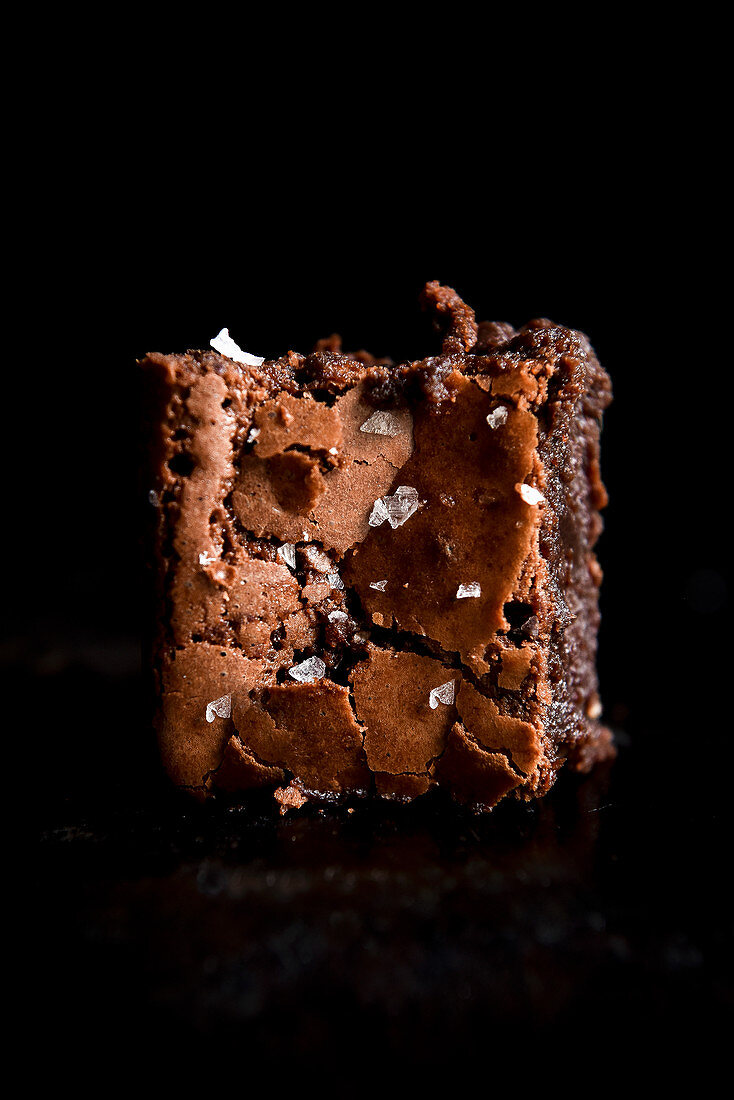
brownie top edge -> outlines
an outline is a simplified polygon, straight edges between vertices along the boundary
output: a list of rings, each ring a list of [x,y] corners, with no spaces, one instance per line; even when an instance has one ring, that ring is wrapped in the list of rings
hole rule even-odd
[[[339,394],[363,382],[370,402],[379,408],[412,404],[418,398],[437,404],[451,398],[451,377],[481,375],[498,376],[513,371],[550,380],[561,363],[564,369],[589,365],[592,388],[597,389],[602,381],[601,408],[608,404],[608,379],[600,368],[588,338],[582,333],[539,317],[516,330],[508,323],[491,321],[476,322],[474,312],[451,287],[428,282],[421,295],[421,305],[428,312],[441,343],[435,354],[419,359],[395,363],[388,357],[377,358],[364,350],[344,353],[338,333],[320,340],[309,354],[290,350],[278,358],[258,360],[242,352],[245,361],[239,361],[212,349],[190,349],[184,354],[148,353],[140,365],[180,370],[185,366],[195,374],[212,371],[240,387],[271,396],[280,392],[296,395],[308,395],[330,403]],[[547,385],[538,388],[538,404],[543,404],[549,392]]]

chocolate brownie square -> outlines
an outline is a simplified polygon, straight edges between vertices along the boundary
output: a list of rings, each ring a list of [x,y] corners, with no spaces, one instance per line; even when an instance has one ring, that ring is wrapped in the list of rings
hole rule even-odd
[[[155,604],[152,656],[158,735],[163,762],[174,782],[201,797],[271,787],[283,807],[370,793],[408,801],[438,786],[475,810],[489,809],[507,794],[527,799],[546,793],[563,763],[582,771],[614,753],[610,732],[602,725],[595,662],[601,572],[594,553],[606,497],[599,472],[599,433],[611,386],[584,335],[542,319],[516,331],[504,324],[476,322],[473,311],[449,288],[429,282],[421,295],[440,335],[438,354],[402,364],[344,352],[335,336],[307,355],[292,352],[265,361],[240,350],[224,330],[208,350],[176,355],[150,354],[143,360],[149,449]]]

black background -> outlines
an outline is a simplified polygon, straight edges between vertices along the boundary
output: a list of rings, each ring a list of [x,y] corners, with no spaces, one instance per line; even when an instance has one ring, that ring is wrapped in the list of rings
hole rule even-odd
[[[729,431],[721,302],[702,253],[703,217],[671,183],[674,159],[638,132],[582,151],[563,126],[474,140],[457,162],[442,122],[433,135],[378,159],[375,150],[336,150],[325,137],[295,151],[284,138],[235,163],[216,149],[172,158],[172,151],[109,143],[47,197],[32,273],[33,295],[9,429],[36,506],[24,512],[26,576],[8,585],[5,690],[28,703],[34,807],[38,828],[34,998],[60,1050],[150,1048],[258,1052],[274,1066],[336,1066],[385,1053],[409,1066],[463,1062],[511,1036],[563,1045],[577,1032],[600,1043],[669,1041],[701,1024],[715,1037],[730,1008],[727,806],[728,571],[723,524],[731,493],[723,454]],[[178,800],[159,773],[140,690],[141,574],[137,356],[204,346],[223,325],[247,351],[271,357],[338,330],[346,347],[399,358],[425,355],[436,345],[416,298],[428,278],[454,286],[483,318],[521,323],[540,315],[586,331],[612,378],[616,398],[604,421],[603,474],[611,497],[598,554],[605,572],[599,664],[605,712],[621,746],[617,763],[584,780],[566,774],[540,807],[504,806],[482,820],[431,801],[406,810],[370,807],[277,819],[257,800],[239,811],[203,810]]]

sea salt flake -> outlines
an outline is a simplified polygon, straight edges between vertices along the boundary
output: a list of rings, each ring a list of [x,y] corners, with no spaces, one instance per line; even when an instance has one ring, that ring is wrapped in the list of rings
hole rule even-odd
[[[537,637],[539,634],[539,622],[536,615],[531,615],[522,626],[522,632],[529,637]]]
[[[338,572],[334,573],[329,573],[325,576],[332,588],[342,590],[344,589],[344,585],[342,580]]]
[[[152,489],[148,491],[147,497],[148,501],[152,506],[157,507],[159,506],[160,502],[158,494],[155,490]]]
[[[207,566],[213,564],[217,560],[215,556],[211,555],[207,552],[201,552],[198,556],[198,560],[200,565]]]
[[[246,441],[248,443],[250,443],[257,439],[260,434],[261,429],[253,427],[248,434]]]
[[[328,620],[332,622],[347,621],[349,617],[346,613],[338,610],[330,612],[328,616]]]
[[[405,523],[415,512],[418,508],[420,503],[418,494],[415,488],[407,486],[400,486],[392,497],[384,497],[383,500],[388,511],[388,519],[393,530]]]
[[[277,551],[277,557],[291,568],[296,569],[296,559],[295,544],[285,543],[280,546]]]
[[[429,697],[429,705],[431,709],[436,709],[440,703],[450,705],[454,703],[456,692],[456,681],[452,680],[445,683],[431,690]]]
[[[309,567],[322,574],[328,574],[333,571],[333,563],[326,553],[320,550],[316,546],[310,545],[300,551],[301,556]]]
[[[383,502],[383,498],[378,498],[375,502],[369,518],[369,526],[379,526],[389,518],[389,514]]]
[[[375,502],[369,521],[370,526],[380,526],[386,519],[390,524],[391,528],[395,529],[403,524],[413,515],[420,505],[419,497],[416,489],[408,486],[399,486],[396,490],[395,494],[382,497]]]
[[[312,657],[294,666],[289,670],[288,675],[298,682],[309,682],[323,677],[326,670],[326,666],[323,660],[317,657]]]
[[[401,430],[401,426],[400,422],[391,412],[383,410],[378,410],[371,415],[360,427],[360,432],[375,434],[392,437],[398,435]]]
[[[232,705],[232,699],[231,694],[222,696],[218,699],[207,704],[206,709],[206,722],[213,723],[215,716],[226,718],[231,717]]]
[[[264,358],[253,355],[242,350],[230,337],[227,328],[223,328],[214,338],[210,340],[210,346],[227,357],[245,365],[258,366],[264,362]]]
[[[471,598],[479,598],[481,595],[481,585],[477,582],[472,582],[468,584],[460,584],[456,593],[456,599]]]
[[[518,492],[525,503],[532,506],[542,503],[545,499],[542,493],[532,486],[522,483],[518,483],[515,487]]]
[[[338,453],[338,448],[336,447],[333,447],[329,448],[328,453],[332,455],[337,455]]]
[[[508,418],[508,411],[506,406],[500,405],[488,414],[486,418],[488,424],[490,428],[495,429],[505,423]]]
[[[387,584],[387,579],[379,581],[370,582],[369,587],[378,591],[384,592]]]

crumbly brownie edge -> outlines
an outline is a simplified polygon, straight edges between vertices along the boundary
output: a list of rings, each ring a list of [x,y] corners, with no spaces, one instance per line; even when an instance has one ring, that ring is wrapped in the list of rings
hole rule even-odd
[[[600,620],[598,597],[602,573],[593,549],[604,526],[599,511],[607,504],[607,496],[600,474],[600,436],[603,413],[611,400],[611,383],[585,337],[578,333],[579,353],[563,357],[555,383],[557,400],[549,402],[546,419],[553,427],[541,435],[539,451],[544,464],[561,472],[559,477],[546,477],[547,492],[556,510],[556,530],[541,533],[542,547],[547,559],[559,605],[557,626],[551,631],[549,643],[550,674],[554,681],[553,700],[545,726],[557,743],[559,759],[566,759],[573,770],[586,771],[595,763],[615,755],[611,732],[600,722],[601,708],[596,662],[597,643]]]

